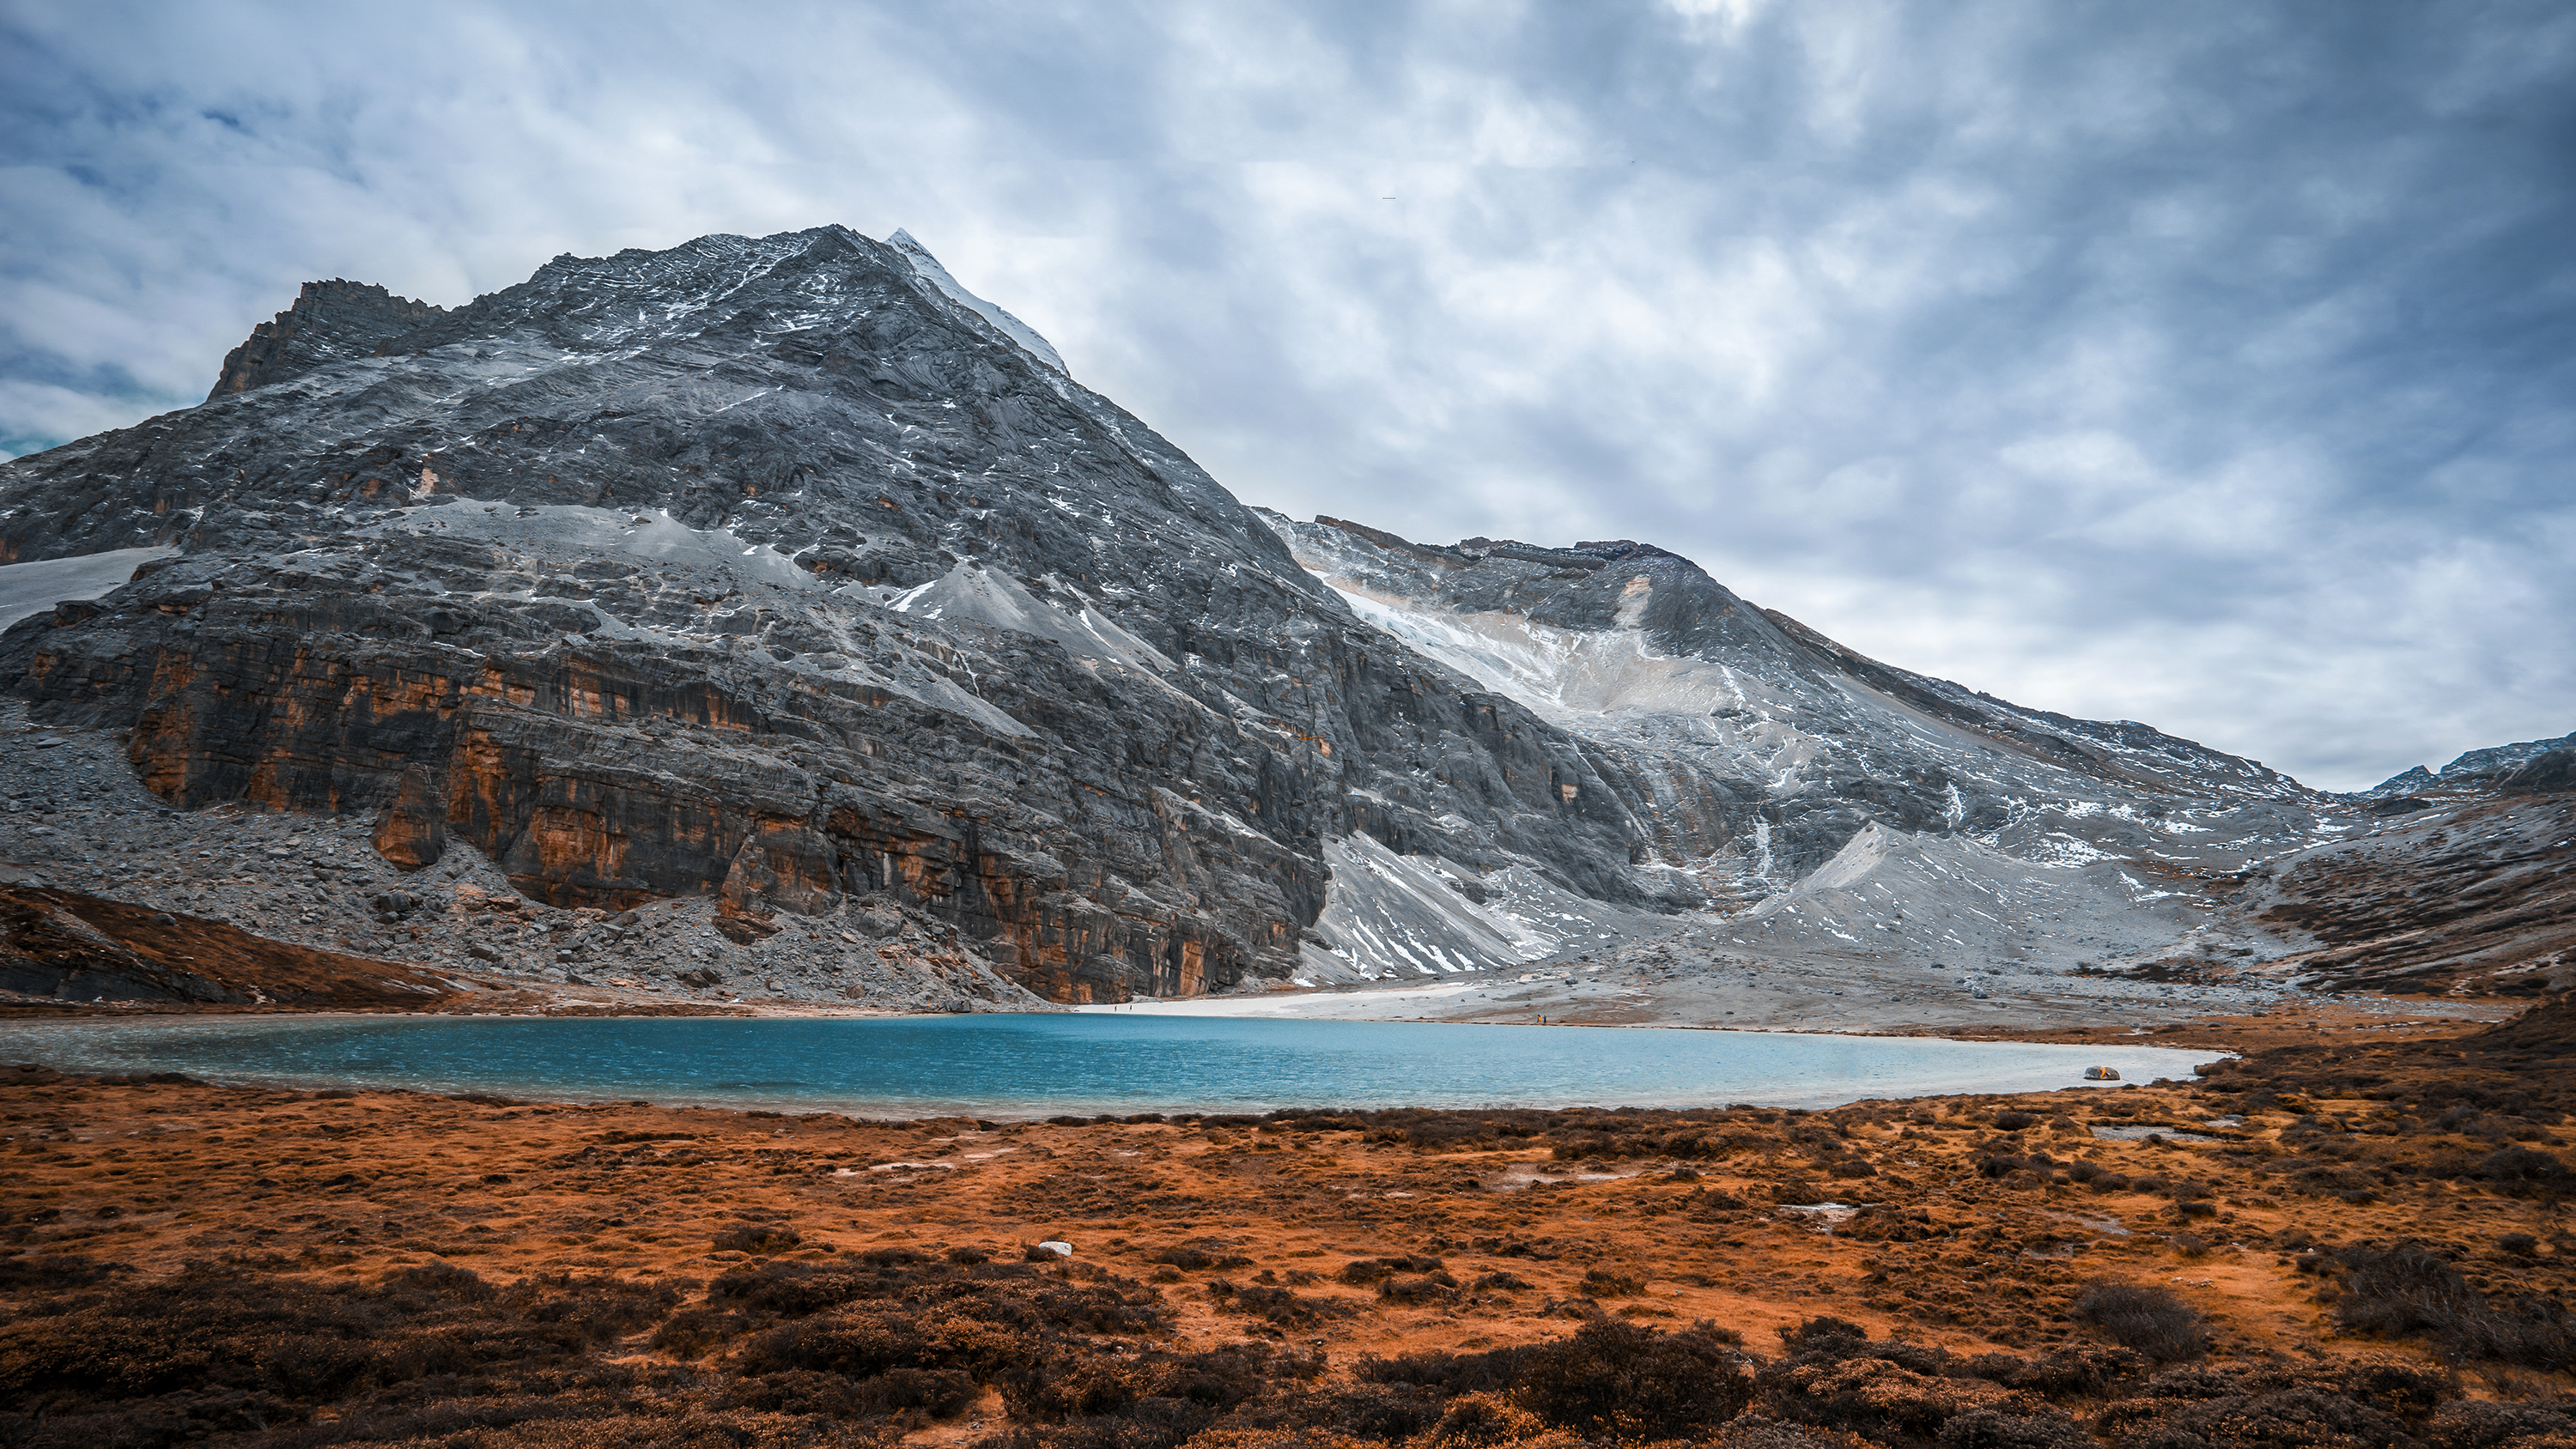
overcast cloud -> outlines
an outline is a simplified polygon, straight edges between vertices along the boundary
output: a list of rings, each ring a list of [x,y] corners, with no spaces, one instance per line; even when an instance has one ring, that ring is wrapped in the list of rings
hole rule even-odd
[[[1417,538],[1648,539],[1872,655],[2048,709],[2146,721],[2342,789],[2473,747],[2576,729],[2576,10],[2563,4],[1673,3],[749,5],[123,5],[0,1],[0,454],[32,451],[199,399],[225,351],[310,279],[345,275],[450,306],[521,279],[550,256],[842,222],[876,235],[908,227],[964,281],[1045,332],[1078,375],[1164,431],[1249,502],[1358,518]]]

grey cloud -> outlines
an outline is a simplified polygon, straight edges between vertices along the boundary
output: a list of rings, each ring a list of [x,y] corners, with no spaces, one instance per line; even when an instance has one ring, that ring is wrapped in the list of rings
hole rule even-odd
[[[448,8],[397,15],[345,8],[13,6],[0,38],[8,167],[0,173],[0,447],[24,451],[194,399],[225,349],[311,277],[350,275],[448,304],[519,279],[547,256],[835,221],[917,234],[960,278],[1046,332],[1082,378],[1141,413],[1253,502],[1360,517],[1414,536],[1648,537],[1859,648],[2040,706],[2148,720],[2337,787],[2576,723],[2575,267],[2576,17],[2555,6],[1746,4],[953,6]]]

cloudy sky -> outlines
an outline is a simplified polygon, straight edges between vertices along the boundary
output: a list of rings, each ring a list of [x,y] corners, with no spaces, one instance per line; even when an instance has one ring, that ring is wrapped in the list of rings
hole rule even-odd
[[[1649,539],[1866,652],[2043,708],[2145,720],[2340,789],[2477,746],[2576,730],[2576,8],[2530,4],[1844,3],[1840,0],[1080,3],[370,6],[0,0],[0,454],[25,453],[200,399],[223,353],[308,279],[345,275],[450,306],[520,279],[546,258],[831,223],[912,231],[963,280],[1044,331],[1082,378],[1165,431],[1249,502],[1358,518],[1418,538]]]

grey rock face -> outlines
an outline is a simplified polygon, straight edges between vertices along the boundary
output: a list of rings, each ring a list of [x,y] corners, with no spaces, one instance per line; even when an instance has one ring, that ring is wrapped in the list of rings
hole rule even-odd
[[[2576,748],[2576,731],[2558,738],[2513,743],[2466,752],[2442,768],[2440,778],[2444,783],[2491,782],[2507,775],[2523,765],[2551,752]]]
[[[2503,775],[2497,782],[2498,793],[2507,795],[2556,793],[2576,790],[2576,748],[2562,747],[2531,757]]]
[[[2428,768],[2418,765],[2391,777],[2368,791],[2362,793],[2365,798],[2403,796],[2438,785],[2438,778]]]
[[[235,356],[207,404],[0,466],[0,559],[34,561],[161,544],[185,550],[96,602],[60,606],[0,636],[0,681],[47,719],[131,729],[131,759],[162,799],[194,809],[226,800],[390,819],[399,851],[462,838],[502,865],[520,891],[558,905],[621,907],[658,895],[710,895],[749,934],[875,891],[953,920],[1031,986],[1059,1000],[1210,990],[1289,971],[1326,895],[1325,842],[1358,834],[1477,870],[1524,868],[1552,889],[1632,906],[1693,899],[1690,887],[1639,868],[1647,842],[1618,758],[1386,640],[1295,564],[1277,535],[1153,431],[1048,365],[889,246],[828,229],[551,263],[528,281],[449,312],[324,284]]]
[[[2396,796],[2436,789],[2486,791],[2500,789],[2519,769],[2553,752],[2576,749],[2576,732],[2563,737],[2505,744],[2464,752],[2436,773],[2422,766],[2413,767],[2360,794],[2360,798]]]
[[[440,307],[395,296],[380,286],[336,280],[307,283],[290,309],[255,327],[250,337],[226,357],[208,400],[261,387],[295,377],[331,361],[374,355],[387,343],[445,314]]]
[[[1904,833],[1979,836],[2040,859],[2143,848],[2181,812],[2233,815],[2224,834],[2302,833],[2313,792],[2266,768],[2132,722],[2102,723],[2031,710],[1862,657],[1783,615],[1751,606],[1682,557],[1632,541],[1579,543],[1565,550],[1474,538],[1451,547],[1423,546],[1341,519],[1304,524],[1271,518],[1301,560],[1345,595],[1364,617],[1599,748],[1620,766],[1603,774],[1650,839],[1653,860],[1724,898],[1762,897],[1818,869],[1875,822]]]

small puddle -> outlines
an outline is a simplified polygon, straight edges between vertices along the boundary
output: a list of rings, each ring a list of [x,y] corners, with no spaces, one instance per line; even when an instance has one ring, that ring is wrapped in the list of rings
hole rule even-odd
[[[2158,1126],[2115,1126],[2093,1125],[2091,1131],[2096,1138],[2121,1141],[2144,1141],[2153,1138],[2171,1142],[2190,1144],[2213,1144],[2222,1139]]]
[[[1651,1169],[1643,1167],[1617,1172],[1576,1172],[1542,1173],[1534,1167],[1515,1167],[1506,1169],[1485,1184],[1489,1190],[1508,1192],[1549,1185],[1559,1186],[1616,1181],[1641,1176]]]
[[[1864,1208],[1875,1204],[1849,1205],[1836,1202],[1806,1205],[1781,1205],[1779,1212],[1800,1215],[1828,1230],[1849,1221]]]

